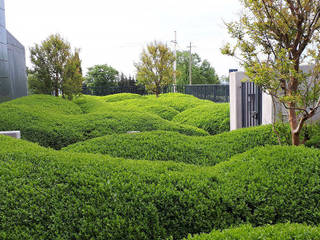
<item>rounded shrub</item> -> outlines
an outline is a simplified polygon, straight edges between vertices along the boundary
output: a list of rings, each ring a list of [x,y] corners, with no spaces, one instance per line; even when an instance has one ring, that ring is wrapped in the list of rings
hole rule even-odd
[[[77,99],[81,106],[78,106],[73,102],[50,96],[39,96],[35,95],[0,104],[0,130],[20,130],[24,139],[38,143],[44,146],[59,149],[70,144],[96,137],[109,134],[122,133],[130,131],[144,131],[159,130],[174,131],[189,135],[209,135],[206,131],[192,126],[180,124],[168,121],[152,113],[137,111],[125,111],[124,109],[116,111],[112,108],[105,107],[101,98],[88,98],[89,101]],[[85,114],[80,114],[83,112],[88,112]]]
[[[217,216],[218,201],[215,193],[216,181],[210,168],[202,168],[194,166],[169,162],[156,162],[115,159],[100,155],[69,153],[45,149],[29,142],[19,141],[12,138],[0,136],[0,210],[0,239],[107,239],[114,240],[125,239],[134,240],[165,239],[171,236],[175,239],[186,237],[188,233],[208,232],[214,227],[210,221]]]
[[[191,125],[203,129],[208,132],[212,135],[222,133],[230,130],[230,116],[229,118],[230,113],[229,104],[227,103],[221,103],[217,104],[212,103],[208,104],[204,104],[187,110],[179,114],[174,117],[173,121],[184,124]]]
[[[249,222],[255,226],[285,222],[289,221],[299,223],[316,224],[320,222],[320,207],[319,203],[320,199],[320,151],[316,149],[312,149],[304,147],[286,146],[266,146],[253,149],[241,154],[232,157],[230,161],[221,163],[215,167],[220,188],[219,191],[225,210],[222,218],[226,221],[221,225],[215,225],[220,228],[225,228],[226,225],[232,225],[239,224],[243,222]]]
[[[200,165],[214,165],[220,162],[228,160],[232,156],[246,151],[257,146],[272,145],[278,144],[277,138],[273,132],[270,125],[241,129],[212,136],[203,137],[187,136],[174,132],[156,131],[131,134],[110,135],[92,139],[84,142],[80,142],[69,146],[62,150],[68,151],[90,153],[97,153],[110,155],[114,157],[119,157],[135,159],[170,161],[182,162]]]
[[[209,234],[205,234],[190,236],[186,239],[191,240],[253,240],[259,240],[257,239],[269,240],[316,240],[320,239],[320,228],[299,224],[292,224],[288,223],[286,224],[268,225],[268,226],[252,228],[254,227],[247,225],[236,228],[223,230],[224,231],[214,231]]]

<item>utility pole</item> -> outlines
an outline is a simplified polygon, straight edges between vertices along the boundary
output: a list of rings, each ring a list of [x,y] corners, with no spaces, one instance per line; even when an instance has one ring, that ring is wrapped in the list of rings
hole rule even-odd
[[[173,92],[175,93],[177,92],[176,85],[176,75],[177,59],[177,35],[176,31],[174,31],[175,37],[174,35],[174,40],[170,42],[174,43],[174,58],[175,56],[174,66],[173,79],[174,77]]]
[[[189,52],[189,84],[192,85],[192,44],[190,41]]]

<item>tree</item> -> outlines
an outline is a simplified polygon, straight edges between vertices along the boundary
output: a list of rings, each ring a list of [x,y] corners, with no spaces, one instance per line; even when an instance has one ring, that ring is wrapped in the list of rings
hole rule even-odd
[[[193,53],[192,56],[192,84],[219,84],[219,78],[215,71],[215,70],[206,59],[202,61],[200,57],[197,53]],[[177,72],[178,70],[177,83],[179,85],[184,85],[189,84],[189,62],[190,56],[188,51],[177,51]]]
[[[160,42],[150,43],[147,47],[147,49],[144,49],[141,55],[140,62],[135,64],[137,71],[137,81],[145,86],[148,92],[156,93],[156,97],[158,97],[163,87],[167,86],[173,82],[173,66],[175,59],[174,55],[166,45]]]
[[[82,81],[81,62],[79,56],[79,50],[75,50],[74,54],[72,52],[70,44],[66,41],[58,34],[49,36],[41,45],[36,44],[30,49],[31,61],[33,68],[29,70],[28,79],[30,88],[33,93],[51,94],[58,97],[60,92],[63,97],[67,96],[72,99],[72,95],[80,94],[81,90],[80,86]]]
[[[319,34],[320,26],[320,0],[241,0],[246,10],[241,17],[239,22],[228,23],[227,26],[232,37],[237,40],[237,44],[233,48],[229,43],[222,49],[222,53],[239,58],[246,71],[249,80],[254,82],[261,87],[266,92],[272,96],[274,100],[282,103],[288,113],[292,139],[292,145],[300,145],[300,133],[306,121],[312,117],[320,106],[320,77],[320,38]],[[302,72],[301,65],[307,63],[313,65],[312,69],[307,72]]]
[[[88,69],[88,70],[85,81],[88,87],[92,90],[93,94],[98,96],[102,96],[115,93],[117,92],[117,86],[118,76],[119,72],[115,69],[105,64],[103,65],[96,65]]]

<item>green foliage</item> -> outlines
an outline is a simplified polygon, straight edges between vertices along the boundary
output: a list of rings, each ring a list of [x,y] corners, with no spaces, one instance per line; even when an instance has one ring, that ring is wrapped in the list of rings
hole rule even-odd
[[[0,190],[1,194],[0,237],[4,239],[148,239],[180,239],[190,234],[208,233],[213,229],[224,229],[247,222],[254,226],[287,222],[304,222],[308,224],[318,224],[320,219],[320,209],[318,204],[320,200],[319,187],[320,150],[301,147],[285,147],[275,146],[261,147],[233,157],[230,161],[218,164],[214,167],[200,167],[180,163],[139,161],[116,159],[100,155],[70,153],[45,149],[27,142],[7,137],[0,136]],[[280,225],[265,230],[266,234],[284,231],[283,236],[288,232],[294,234],[302,231],[301,237],[312,229],[305,227],[303,232],[297,225],[279,227]],[[248,234],[254,234],[249,226],[243,229],[229,231],[242,236],[248,228]],[[200,239],[206,239],[204,234]]]
[[[219,177],[217,178],[220,185],[219,192],[225,208],[230,210],[223,213],[221,217],[225,222],[221,225],[215,225],[219,228],[223,228],[227,225],[236,225],[246,221],[256,226],[267,224],[272,224],[286,222],[290,221],[299,223],[316,224],[320,222],[320,211],[318,203],[320,199],[319,187],[320,177],[318,170],[320,167],[320,151],[304,147],[274,146],[267,147],[254,149],[242,154],[234,156],[230,161],[222,163],[216,166],[215,171]]]
[[[287,223],[285,224],[269,225],[262,227],[258,227],[254,228],[249,225],[245,225],[237,228],[229,229],[222,231],[214,231],[209,234],[205,234],[190,236],[186,239],[193,240],[255,240],[259,239],[268,240],[305,240],[316,240],[320,238],[320,228],[299,224],[293,224]]]
[[[93,94],[98,96],[102,96],[115,93],[117,89],[117,84],[118,76],[119,72],[115,69],[110,66],[106,65],[96,65],[88,69],[88,71],[86,75],[86,79],[85,81],[89,89]]]
[[[192,84],[218,84],[220,83],[219,78],[215,71],[215,70],[206,59],[202,61],[200,57],[197,53],[193,53],[192,56]],[[177,83],[179,85],[184,85],[189,84],[189,69],[190,53],[187,51],[177,51],[177,72],[178,70]]]
[[[195,233],[203,231],[209,232],[213,225],[209,222],[216,214],[216,196],[214,192],[217,185],[209,169],[174,163],[140,161],[140,162],[86,154],[73,154],[45,149],[30,143],[0,136],[0,190],[1,194],[0,205],[2,210],[0,216],[0,239],[105,239],[116,240],[123,239],[134,240],[165,239],[170,236],[178,239],[187,236],[188,232]]]
[[[115,103],[108,103],[101,97],[85,97],[75,100],[75,102],[69,102],[59,98],[54,98],[50,96],[40,96],[35,95],[1,104],[0,111],[0,130],[21,130],[23,138],[33,142],[36,142],[43,146],[59,149],[63,147],[79,141],[83,141],[92,138],[109,134],[122,133],[129,131],[146,131],[159,130],[174,131],[189,135],[209,135],[205,131],[192,126],[184,125],[168,121],[153,113],[140,110],[136,107],[131,108],[125,105],[121,108]],[[74,112],[68,109],[79,109]],[[60,105],[66,106],[60,108]],[[77,107],[76,103],[80,104]]]
[[[239,21],[229,23],[227,26],[230,34],[236,41],[235,47],[227,44],[220,50],[224,54],[237,57],[241,62],[244,67],[249,80],[261,86],[263,90],[273,96],[274,101],[285,106],[289,120],[292,133],[292,145],[300,145],[300,133],[306,121],[312,117],[320,106],[320,82],[319,78],[320,72],[320,55],[318,50],[320,45],[320,1],[314,1],[277,0],[271,1],[259,0],[255,1],[247,0],[241,0],[244,7],[244,11]],[[305,72],[302,65],[307,64],[311,66]]]
[[[187,110],[175,116],[173,120],[175,122],[191,125],[205,130],[212,135],[221,133],[230,130],[229,104],[225,103],[219,104],[204,104]]]
[[[163,87],[167,86],[172,83],[173,79],[173,66],[175,59],[174,55],[166,45],[162,43],[159,43],[155,41],[155,42],[148,45],[146,50],[144,49],[141,55],[140,62],[134,65],[137,69],[137,81],[145,86],[147,91],[154,93],[158,97]]]
[[[70,43],[66,41],[58,34],[54,35],[51,35],[44,41],[40,45],[36,44],[30,50],[30,56],[33,67],[32,69],[28,70],[29,74],[28,79],[30,92],[37,94],[52,94],[59,97],[60,92],[64,98],[66,96],[70,99],[75,95],[79,95],[82,89],[82,85],[83,77],[82,79],[81,61],[79,57],[79,49],[76,49],[74,53],[72,53]]]
[[[115,157],[119,157],[135,159],[170,161],[181,162],[199,165],[214,165],[220,162],[230,159],[233,155],[244,152],[257,146],[263,146],[269,144],[278,144],[277,139],[272,130],[272,126],[261,126],[252,128],[242,129],[213,136],[203,137],[187,136],[173,132],[156,131],[132,134],[111,135],[93,139],[66,147],[63,150],[67,151],[89,153],[97,153],[106,154]]]

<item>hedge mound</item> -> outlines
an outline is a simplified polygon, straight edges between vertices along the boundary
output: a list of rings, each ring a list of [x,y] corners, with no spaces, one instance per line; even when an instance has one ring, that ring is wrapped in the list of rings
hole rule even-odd
[[[191,126],[174,123],[163,119],[156,115],[151,113],[138,111],[126,111],[122,109],[109,108],[105,106],[103,98],[93,97],[87,101],[86,99],[73,102],[50,96],[38,95],[34,95],[0,104],[0,130],[21,130],[22,137],[27,140],[38,143],[43,146],[50,147],[57,149],[74,143],[92,138],[109,134],[122,133],[129,131],[144,131],[159,130],[174,131],[189,135],[209,135],[203,130]]]
[[[215,169],[220,187],[219,193],[225,206],[230,211],[225,211],[222,217],[225,221],[222,225],[214,224],[220,228],[225,228],[226,225],[236,225],[246,221],[250,222],[255,226],[267,224],[272,224],[291,221],[292,222],[312,224],[318,224],[320,220],[320,153],[319,149],[312,149],[304,147],[282,146],[270,146],[262,148],[256,148],[242,154],[234,156],[230,161],[224,162],[216,166]]]
[[[170,162],[133,161],[120,159],[114,159],[100,155],[80,154],[69,153],[45,149],[29,142],[19,141],[12,138],[0,136],[0,210],[0,239],[108,239],[112,240],[127,239],[131,240],[142,239],[165,239],[170,236],[179,239],[186,237],[188,233],[209,232],[213,227],[210,220],[217,217],[216,209],[218,200],[215,193],[216,183],[210,169]]]
[[[45,149],[29,142],[19,141],[12,138],[0,136],[0,210],[0,239],[158,239],[165,239],[171,236],[175,239],[180,239],[190,234],[209,232],[213,229],[225,229],[235,225],[250,223],[254,226],[287,222],[304,222],[310,224],[318,224],[320,219],[320,184],[320,150],[301,147],[261,147],[234,157],[230,161],[219,164],[214,167],[203,167],[171,162],[157,162],[116,159],[101,155],[69,153]]]
[[[236,130],[213,136],[203,137],[197,137],[187,136],[174,132],[169,132],[159,131],[131,134],[111,135],[93,139],[84,142],[80,142],[62,149],[66,151],[90,153],[97,153],[110,155],[114,157],[120,157],[134,159],[154,160],[183,162],[188,163],[202,165],[214,165],[222,161],[228,160],[232,156],[246,151],[257,146],[272,145],[278,144],[277,138],[273,132],[271,125],[263,126]]]
[[[203,234],[194,236],[190,236],[186,239],[193,240],[254,240],[260,239],[267,240],[316,240],[320,239],[320,228],[299,224],[279,224],[270,226],[260,227],[254,228],[248,225],[232,229],[228,229],[223,231],[214,231],[209,234]]]
[[[222,133],[230,130],[230,111],[229,104],[227,103],[214,104],[204,104],[187,110],[175,116],[173,119],[174,122],[191,125],[205,130],[212,135]]]

